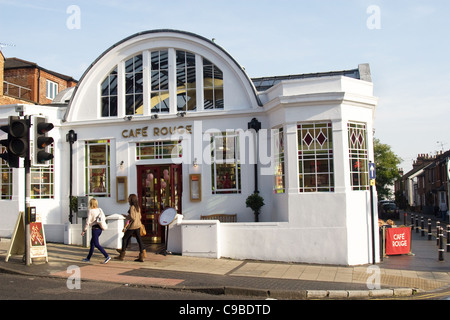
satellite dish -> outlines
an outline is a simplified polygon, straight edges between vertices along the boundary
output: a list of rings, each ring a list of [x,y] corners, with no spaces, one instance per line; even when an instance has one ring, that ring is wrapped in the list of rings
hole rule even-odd
[[[159,221],[160,225],[164,225],[162,226],[169,225],[174,220],[177,214],[176,210],[173,208],[166,208],[161,214],[159,218]]]

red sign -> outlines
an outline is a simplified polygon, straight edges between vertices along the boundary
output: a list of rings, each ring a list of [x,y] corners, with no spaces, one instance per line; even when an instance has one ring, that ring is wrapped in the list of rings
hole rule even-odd
[[[386,255],[395,255],[406,254],[410,253],[411,249],[411,228],[404,227],[402,228],[386,228]]]

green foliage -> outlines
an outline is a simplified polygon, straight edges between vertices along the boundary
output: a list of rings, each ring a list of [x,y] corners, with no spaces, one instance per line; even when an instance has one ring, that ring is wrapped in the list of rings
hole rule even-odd
[[[398,166],[403,160],[399,157],[392,151],[390,146],[386,144],[382,144],[378,139],[374,138],[374,154],[376,169],[376,186],[379,198],[382,199],[387,199],[392,196],[392,192],[389,187],[393,185],[396,179],[401,178],[398,170]]]
[[[253,193],[253,194],[246,198],[246,207],[248,207],[252,209],[255,214],[260,212],[261,207],[265,205],[264,200],[258,193]]]

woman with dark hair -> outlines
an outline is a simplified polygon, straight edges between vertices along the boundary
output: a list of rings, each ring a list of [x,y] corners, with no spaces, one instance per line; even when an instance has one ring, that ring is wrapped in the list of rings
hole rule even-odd
[[[122,249],[119,256],[114,259],[120,260],[124,260],[125,255],[128,244],[131,236],[135,236],[139,246],[139,257],[135,261],[143,262],[144,256],[144,249],[140,233],[141,225],[141,214],[138,199],[135,194],[129,194],[128,201],[130,205],[129,213],[126,217],[128,221],[125,228],[126,229],[124,235],[122,239]]]

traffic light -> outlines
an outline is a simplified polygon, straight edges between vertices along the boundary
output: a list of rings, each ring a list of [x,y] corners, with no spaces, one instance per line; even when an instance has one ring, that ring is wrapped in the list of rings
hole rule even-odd
[[[24,158],[28,156],[29,152],[29,123],[27,119],[20,119],[20,117],[14,116],[9,116],[9,124],[6,126],[1,126],[0,129],[8,134],[8,138],[0,141],[0,144],[7,148],[7,152],[0,155],[3,160],[7,161],[9,166],[13,168],[19,168],[19,158],[22,157]]]
[[[49,151],[49,146],[54,142],[53,138],[48,136],[48,132],[54,128],[54,124],[46,122],[46,117],[32,116],[32,132],[33,150],[31,159],[33,166],[48,166],[49,164],[45,162],[53,160],[53,155]]]

